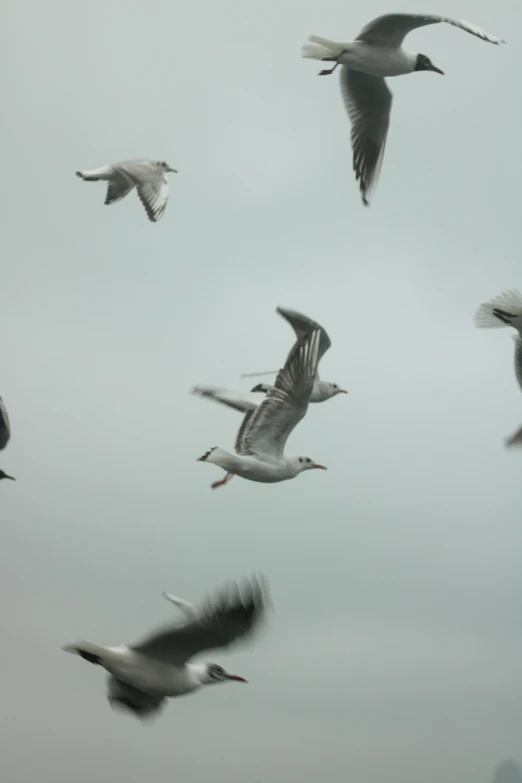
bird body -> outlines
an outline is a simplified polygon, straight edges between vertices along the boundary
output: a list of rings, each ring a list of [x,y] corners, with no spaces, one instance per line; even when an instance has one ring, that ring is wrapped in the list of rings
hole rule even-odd
[[[107,181],[108,185],[105,203],[107,205],[115,203],[123,198],[135,187],[149,219],[153,222],[157,222],[163,215],[167,206],[169,187],[166,173],[171,172],[178,173],[164,161],[155,161],[143,159],[129,160],[91,170],[77,170],[76,175],[86,181]]]
[[[307,457],[288,458],[284,454],[284,448],[288,437],[307,411],[317,370],[321,333],[321,329],[316,329],[296,344],[278,375],[274,386],[270,389],[262,403],[247,408],[236,439],[235,456],[216,446],[210,449],[197,460],[215,464],[227,471],[225,478],[212,484],[213,489],[225,484],[235,475],[250,480],[265,483],[274,483],[292,478],[305,470],[316,468],[327,469]]]
[[[490,35],[483,30],[467,22],[436,15],[397,13],[378,17],[365,26],[353,42],[341,43],[317,36],[310,36],[301,53],[303,57],[335,63],[331,68],[322,70],[319,75],[330,75],[341,65],[340,81],[342,97],[352,126],[351,139],[353,154],[353,166],[363,202],[368,207],[370,197],[377,184],[382,164],[389,126],[392,99],[392,95],[385,81],[386,77],[403,75],[417,71],[429,71],[444,74],[426,55],[410,53],[402,48],[402,43],[408,32],[423,26],[439,23],[450,24],[493,44],[504,43],[503,39]]]
[[[104,668],[110,675],[107,682],[107,697],[112,706],[123,706],[141,717],[155,713],[167,698],[181,696],[197,690],[203,686],[228,681],[247,682],[243,677],[229,673],[216,664],[193,663],[189,660],[196,654],[212,648],[225,648],[248,636],[259,626],[269,604],[267,584],[262,577],[254,578],[241,585],[229,586],[213,599],[209,600],[198,609],[187,602],[165,593],[165,597],[188,617],[184,624],[164,628],[133,644],[116,646],[104,646],[81,640],[61,646],[63,651],[78,655],[90,663]]]

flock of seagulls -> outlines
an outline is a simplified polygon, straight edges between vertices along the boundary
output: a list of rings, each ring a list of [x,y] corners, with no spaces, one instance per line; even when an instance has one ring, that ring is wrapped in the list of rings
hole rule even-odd
[[[182,621],[157,630],[139,642],[112,647],[79,640],[60,648],[108,671],[107,698],[112,707],[126,710],[143,719],[158,713],[165,705],[166,699],[193,692],[205,685],[247,681],[216,664],[192,662],[197,655],[213,649],[224,649],[250,638],[261,625],[272,605],[267,582],[261,574],[238,583],[228,584],[198,607],[169,593],[162,594],[184,616]],[[295,331],[294,342],[273,384],[257,383],[250,392],[265,394],[261,401],[238,392],[214,386],[195,386],[191,393],[235,409],[242,414],[233,453],[215,445],[198,459],[224,470],[224,476],[210,484],[213,489],[227,484],[234,476],[261,483],[274,483],[289,480],[308,470],[326,470],[325,466],[308,456],[288,456],[285,452],[288,437],[307,413],[309,404],[324,402],[348,391],[336,383],[321,380],[318,371],[319,362],[332,345],[327,332],[319,323],[294,310],[278,306],[277,311]],[[422,71],[443,73],[426,55],[409,53],[401,47],[405,36],[414,29],[430,24],[447,23],[496,45],[505,42],[468,23],[436,15],[390,14],[381,16],[366,25],[353,42],[340,43],[312,35],[303,48],[301,56],[333,64],[319,75],[331,74],[340,66],[341,93],[352,125],[353,166],[364,205],[368,205],[381,168],[389,124],[392,97],[384,78]],[[165,213],[169,193],[168,174],[178,172],[166,162],[140,159],[75,172],[86,182],[107,181],[106,205],[117,203],[135,188],[150,221],[157,222]],[[522,293],[510,290],[480,305],[475,316],[476,327],[513,327],[515,331],[515,373],[522,390]],[[8,411],[0,397],[0,452],[8,445],[11,433]],[[522,427],[505,440],[507,446],[522,445]],[[246,373],[241,377],[253,377],[272,373]],[[15,479],[0,469],[0,479]]]

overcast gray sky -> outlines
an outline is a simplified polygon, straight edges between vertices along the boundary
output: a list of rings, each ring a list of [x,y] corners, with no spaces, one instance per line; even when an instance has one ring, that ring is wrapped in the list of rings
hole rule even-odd
[[[489,781],[502,758],[522,758],[521,454],[504,450],[501,439],[522,424],[522,399],[514,377],[510,330],[477,331],[472,318],[478,303],[522,282],[520,274],[522,8],[517,0],[463,0],[432,8],[407,0],[393,8],[384,0],[220,2],[6,0],[0,32],[3,67],[2,178],[1,393],[10,413],[14,435],[0,462],[18,481],[0,484],[3,617],[1,755],[5,783],[91,783],[95,781],[222,783],[316,782],[477,783]],[[271,626],[254,646],[208,657],[249,678],[250,686],[211,688],[171,703],[161,718],[148,725],[109,709],[101,671],[57,650],[77,636],[102,643],[130,641],[173,615],[159,593],[165,588],[192,600],[257,567],[269,577],[276,610]],[[240,415],[187,394],[192,384],[214,384],[249,391],[239,373],[280,367],[294,336],[274,311],[278,303],[302,311],[325,325],[334,343],[322,363],[322,377],[348,387],[350,394],[313,407],[288,443],[289,454],[306,454],[329,467],[271,487],[239,480],[214,493],[208,487],[221,473],[195,460],[212,444],[232,448]],[[438,12],[470,20],[509,41],[497,48],[447,26],[426,27],[407,38],[408,49],[428,54],[447,76],[422,73],[389,81],[395,102],[381,180],[370,209],[364,209],[352,174],[349,130],[336,77],[318,80],[319,64],[300,59],[300,47],[310,33],[348,40],[372,17],[393,10]],[[167,212],[158,225],[149,223],[136,195],[104,208],[105,186],[79,182],[74,170],[141,156],[167,160],[175,169]]]

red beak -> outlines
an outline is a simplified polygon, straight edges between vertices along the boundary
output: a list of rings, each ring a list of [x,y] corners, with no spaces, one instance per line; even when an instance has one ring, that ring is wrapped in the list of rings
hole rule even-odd
[[[315,463],[313,466],[314,468],[318,469],[327,470],[326,466],[323,466],[325,465]]]
[[[344,389],[340,389],[339,388],[338,393],[343,393],[347,394],[348,392],[348,391]]]
[[[445,75],[443,71],[435,66],[433,64],[430,69],[431,70],[442,75]]]
[[[240,676],[231,674],[227,674],[227,678],[231,680],[245,683],[249,682],[244,678]]]

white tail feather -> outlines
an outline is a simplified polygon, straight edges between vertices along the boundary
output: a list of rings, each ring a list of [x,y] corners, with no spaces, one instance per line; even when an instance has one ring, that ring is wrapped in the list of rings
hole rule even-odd
[[[474,320],[475,324],[478,328],[499,328],[508,326],[512,326],[520,331],[522,330],[522,294],[517,290],[506,291],[486,302],[481,304],[476,312]]]
[[[334,41],[317,36],[312,35],[308,39],[310,43],[305,43],[302,48],[301,55],[303,58],[307,58],[319,60],[323,60],[325,58],[335,58],[339,57],[346,47],[342,44]]]

